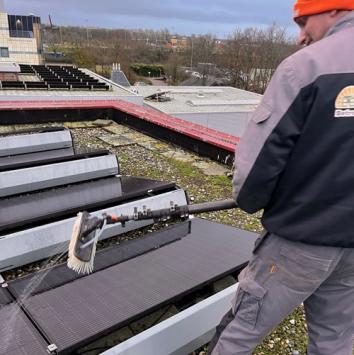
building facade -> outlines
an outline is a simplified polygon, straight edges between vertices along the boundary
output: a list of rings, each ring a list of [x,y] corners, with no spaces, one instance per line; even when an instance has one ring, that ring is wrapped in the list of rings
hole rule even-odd
[[[32,16],[9,15],[4,12],[0,12],[0,62],[15,62],[23,64],[42,64],[43,60],[42,57],[42,50],[41,27],[40,18],[36,16]]]

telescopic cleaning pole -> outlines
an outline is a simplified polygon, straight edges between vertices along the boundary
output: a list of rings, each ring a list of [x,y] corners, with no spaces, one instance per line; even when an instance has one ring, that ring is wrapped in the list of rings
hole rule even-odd
[[[153,219],[156,222],[161,220],[165,220],[173,218],[187,218],[189,215],[237,208],[236,202],[232,199],[179,206],[171,202],[170,208],[154,210],[147,209],[144,205],[142,211],[138,211],[136,207],[132,215],[119,215],[121,216],[103,214],[101,218],[93,216],[86,212],[80,212],[75,223],[69,245],[69,250],[68,267],[79,273],[88,274],[92,272],[97,242],[100,234],[106,224],[112,224],[121,223],[123,227],[127,221],[136,221]]]

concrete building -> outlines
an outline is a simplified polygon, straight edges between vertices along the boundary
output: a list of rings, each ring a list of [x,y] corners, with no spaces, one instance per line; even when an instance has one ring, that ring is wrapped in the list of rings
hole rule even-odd
[[[5,12],[3,2],[4,1],[0,0],[0,62],[14,62],[26,64],[42,64],[42,52],[41,25],[40,18],[36,16],[9,15]]]

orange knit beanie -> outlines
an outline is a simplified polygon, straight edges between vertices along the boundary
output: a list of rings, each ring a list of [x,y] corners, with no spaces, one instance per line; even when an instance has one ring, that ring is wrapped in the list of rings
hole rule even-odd
[[[297,0],[294,6],[294,18],[308,15],[312,15],[322,13],[327,11],[336,10],[354,10],[354,0]]]

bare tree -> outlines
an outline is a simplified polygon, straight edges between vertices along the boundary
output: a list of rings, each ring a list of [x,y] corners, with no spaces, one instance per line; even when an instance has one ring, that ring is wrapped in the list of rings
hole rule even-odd
[[[261,93],[263,93],[275,69],[283,59],[297,48],[287,39],[285,29],[277,26],[275,24],[264,30],[255,28],[236,29],[232,35],[225,41],[224,46],[219,56],[218,63],[224,72],[232,86]]]
[[[142,29],[137,30],[88,28],[82,27],[60,27],[60,32],[56,27],[44,26],[43,37],[48,49],[53,51],[64,52],[73,59],[74,63],[85,63],[92,68],[96,68],[104,75],[109,75],[110,67],[113,62],[120,62],[128,78],[134,79],[134,75],[129,66],[134,63],[149,64],[164,64],[166,72],[174,84],[179,83],[182,71],[177,67],[186,66],[197,68],[202,77],[202,83],[206,84],[208,77],[215,72],[223,74],[222,82],[226,78],[229,85],[247,90],[263,93],[275,69],[282,59],[297,49],[293,42],[286,37],[285,29],[274,25],[266,29],[249,28],[241,30],[237,29],[225,40],[219,40],[212,34],[197,36],[193,35],[186,40],[182,36],[174,35],[183,45],[172,48],[166,45],[172,36],[167,29],[157,31]]]

